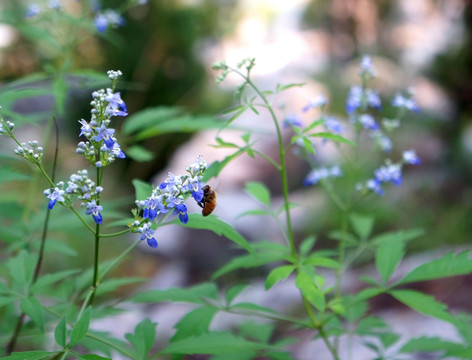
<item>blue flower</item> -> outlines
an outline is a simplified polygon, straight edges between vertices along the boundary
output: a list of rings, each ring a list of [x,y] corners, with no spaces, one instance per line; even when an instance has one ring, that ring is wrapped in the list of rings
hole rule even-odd
[[[33,4],[29,5],[26,11],[25,16],[27,18],[32,18],[37,16],[41,11],[41,7],[37,4]]]
[[[157,248],[158,244],[154,237],[154,230],[151,229],[149,223],[144,223],[142,227],[138,228],[138,229],[141,233],[142,234],[140,238],[142,240],[146,239],[149,246],[153,248]]]
[[[85,134],[87,135],[91,133],[92,131],[92,127],[86,120],[82,119],[78,121],[80,122],[78,123],[82,124],[81,131],[79,135],[79,137]]]
[[[106,113],[110,115],[111,116],[128,116],[126,104],[125,103],[121,98],[119,91],[118,93],[109,93],[106,98],[106,99],[109,103],[106,108]]]
[[[175,209],[174,213],[178,213],[179,219],[183,224],[187,224],[189,219],[188,216],[187,211],[187,207],[182,203],[175,205]]]
[[[292,126],[300,127],[302,126],[301,117],[295,114],[291,114],[286,116],[283,122],[283,127],[286,128]]]
[[[47,198],[51,199],[50,200],[48,204],[48,209],[51,210],[57,201],[62,202],[66,201],[65,200],[65,198],[63,196],[65,192],[64,190],[59,189],[56,187],[52,193],[51,193],[49,189],[45,191],[45,194],[48,194]]]
[[[383,166],[375,171],[374,174],[375,178],[378,182],[385,183],[391,182],[395,185],[397,186],[401,185],[402,181],[402,170],[400,165],[396,164],[391,164],[389,165]]]
[[[156,197],[150,197],[146,199],[144,203],[146,207],[144,209],[143,214],[143,218],[146,218],[150,220],[154,220],[158,214],[164,207],[160,199]]]
[[[404,108],[414,112],[419,112],[419,108],[414,100],[408,97],[406,97],[400,94],[397,94],[392,101],[392,105],[395,107]]]
[[[320,108],[327,104],[327,100],[323,95],[319,95],[313,99],[310,100],[308,104],[304,107],[303,106],[302,112],[306,112],[314,108]]]
[[[375,130],[379,129],[379,126],[372,115],[368,114],[363,114],[359,116],[359,121],[365,129],[371,130]]]
[[[96,14],[94,21],[95,26],[98,32],[103,33],[107,30],[108,26],[110,26],[113,28],[124,25],[125,21],[121,15],[115,11],[110,9],[104,11]]]
[[[404,151],[402,155],[404,162],[408,164],[417,165],[421,163],[421,161],[419,157],[416,154],[415,150],[407,150],[409,151]]]
[[[371,58],[368,56],[364,56],[361,61],[359,74],[362,76],[368,75],[371,77],[375,77],[376,75],[375,71],[372,64]]]
[[[366,187],[381,196],[384,194],[384,191],[382,187],[381,188],[381,183],[375,179],[369,179],[366,184]]]
[[[325,127],[330,131],[333,133],[338,133],[336,134],[342,133],[343,129],[343,128],[339,120],[336,118],[332,116],[328,116],[325,121]]]
[[[96,130],[98,134],[94,137],[91,139],[97,142],[101,141],[103,140],[106,145],[108,149],[113,149],[114,143],[112,136],[116,130],[109,128],[106,127],[105,123],[102,123],[100,127],[96,129]]]
[[[304,181],[304,185],[306,186],[315,185],[321,180],[331,177],[341,177],[342,175],[342,171],[339,166],[334,166],[330,168],[325,167],[314,169],[307,175]]]
[[[89,201],[91,202],[86,203],[87,210],[86,210],[85,214],[88,215],[92,214],[93,220],[94,218],[95,223],[100,224],[102,224],[102,216],[100,213],[103,209],[104,208],[100,205],[96,205],[96,200]]]
[[[352,86],[349,91],[346,102],[346,111],[349,115],[350,114],[354,113],[361,105],[362,95],[362,87],[358,86]]]

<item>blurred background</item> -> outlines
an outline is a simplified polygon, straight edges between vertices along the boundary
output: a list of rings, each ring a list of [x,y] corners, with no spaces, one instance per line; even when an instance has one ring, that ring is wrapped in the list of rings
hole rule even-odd
[[[412,254],[469,246],[472,227],[471,159],[472,155],[472,7],[467,0],[398,0],[394,1],[350,0],[317,1],[303,0],[208,0],[152,1],[124,9],[120,1],[101,1],[102,9],[121,7],[124,23],[96,36],[90,26],[63,28],[45,15],[25,17],[28,1],[3,0],[0,6],[0,103],[8,102],[11,116],[23,125],[18,134],[23,141],[35,137],[42,143],[47,139],[49,156],[53,155],[54,147],[48,122],[54,105],[52,72],[63,71],[67,89],[63,113],[56,113],[60,134],[58,180],[87,165],[75,152],[80,118],[89,119],[91,90],[104,79],[80,81],[86,70],[104,74],[108,69],[121,70],[124,75],[118,86],[131,116],[145,109],[160,107],[168,115],[174,110],[213,121],[215,126],[160,133],[142,140],[126,135],[120,142],[126,154],[128,145],[147,150],[147,156],[131,156],[107,169],[105,202],[109,200],[108,219],[117,219],[134,206],[133,178],[160,184],[169,170],[179,175],[200,154],[209,162],[223,159],[229,153],[211,148],[224,110],[238,103],[233,93],[240,80],[230,77],[221,86],[214,83],[218,74],[211,70],[212,62],[224,60],[234,65],[245,57],[257,58],[252,77],[262,90],[271,90],[279,83],[305,83],[304,87],[289,90],[277,98],[280,117],[299,112],[313,98],[321,93],[329,99],[328,112],[345,121],[345,101],[349,86],[360,82],[356,73],[363,54],[371,55],[378,76],[371,86],[380,92],[385,105],[397,92],[412,87],[421,112],[408,114],[396,138],[392,158],[398,159],[404,150],[415,148],[422,161],[420,166],[407,168],[401,188],[389,187],[382,198],[372,196],[360,205],[359,212],[374,211],[376,215],[375,232],[423,227],[425,235],[409,244]],[[192,231],[173,226],[160,229],[156,233],[159,246],[157,251],[142,245],[114,275],[151,277],[150,288],[185,286],[206,280],[236,252],[229,241],[206,231]],[[244,191],[245,181],[262,181],[270,188],[275,204],[280,203],[280,185],[268,165],[245,156],[230,164],[211,184],[218,191],[218,206],[215,215],[232,224],[249,240],[266,239],[280,240],[271,226],[261,226],[261,219],[237,218],[240,213],[258,206]],[[293,156],[290,160],[289,182],[294,201],[308,205],[311,212],[294,216],[298,241],[315,232],[318,238],[317,246],[328,248],[333,245],[326,235],[340,223],[336,209],[317,187],[303,188],[303,179],[310,170],[307,164]],[[440,300],[459,310],[470,310],[472,277],[462,277],[423,285]],[[46,269],[62,268],[65,263],[81,267],[91,266],[92,258],[84,255],[90,253],[92,239],[83,239],[78,225],[71,225],[71,234],[54,233],[55,240],[66,243],[80,256],[46,259]],[[243,129],[255,129],[261,136],[257,146],[276,158],[276,139],[267,134],[267,113],[257,117],[246,112],[236,123]],[[43,218],[42,183],[36,191],[23,192],[19,197],[23,203],[34,203],[35,213]],[[83,16],[84,1],[66,0],[61,3],[63,11],[73,17]],[[8,224],[8,212],[4,209],[12,197],[6,192],[19,186],[11,183],[2,183],[1,188],[3,226]],[[102,243],[110,257],[128,246],[130,239],[121,238]],[[237,273],[221,280],[223,285],[264,274]],[[337,159],[329,148],[320,147],[317,161],[330,163]],[[19,92],[34,89],[41,94],[18,100],[7,96],[13,90]],[[27,166],[3,154],[3,165],[27,170]],[[396,306],[395,301],[381,298],[377,311],[388,311]],[[229,130],[221,136],[225,139],[236,139],[243,133],[239,130]],[[368,271],[369,257],[358,263],[360,273]],[[0,144],[2,153],[10,151],[3,138]],[[304,123],[314,120],[312,112],[303,116]],[[354,280],[348,289],[357,290],[362,286]],[[119,119],[116,127],[118,131],[126,120]],[[132,320],[129,326],[131,330],[137,321]],[[38,235],[27,233],[29,240]]]

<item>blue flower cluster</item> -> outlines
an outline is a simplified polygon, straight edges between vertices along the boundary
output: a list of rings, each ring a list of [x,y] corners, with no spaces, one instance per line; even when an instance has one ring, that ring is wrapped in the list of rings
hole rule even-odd
[[[112,89],[103,89],[93,92],[92,97],[93,97],[90,123],[83,119],[79,120],[81,127],[79,136],[85,136],[88,141],[79,143],[76,152],[83,155],[91,163],[100,168],[109,165],[117,158],[124,158],[125,156],[114,136],[115,130],[108,127],[113,116],[127,116],[127,111],[126,106],[119,93],[115,93],[113,90],[119,78],[122,74],[121,71],[107,71],[108,76],[112,82]],[[44,193],[49,200],[48,207],[50,211],[57,202],[61,203],[66,206],[70,206],[74,197],[82,201],[80,206],[86,208],[85,215],[91,215],[96,224],[102,224],[103,220],[101,213],[103,207],[99,204],[100,198],[100,194],[104,188],[100,186],[96,186],[94,182],[89,178],[87,170],[81,170],[76,173],[71,175],[66,188],[64,182],[60,182],[53,188],[44,190]],[[37,149],[37,144],[30,144],[32,147]]]
[[[375,144],[382,150],[387,153],[391,152],[393,148],[393,142],[387,134],[400,126],[400,119],[406,111],[418,111],[418,107],[413,99],[413,93],[410,89],[405,95],[397,93],[391,105],[399,110],[395,119],[384,119],[379,123],[372,113],[372,109],[378,111],[382,109],[381,99],[378,93],[367,87],[369,81],[375,77],[376,73],[370,57],[364,56],[361,61],[359,72],[361,79],[361,85],[354,86],[349,89],[346,101],[346,112],[355,131],[358,135],[362,131],[366,131]],[[328,132],[336,135],[344,133],[344,127],[338,118],[325,114],[324,108],[328,101],[324,96],[319,95],[302,108],[302,112],[306,112],[312,109],[321,109],[321,115],[306,129],[310,129],[322,124]],[[389,164],[377,170],[375,177],[367,182],[366,188],[380,194],[383,193],[382,184],[391,182],[397,185],[401,185],[401,164]],[[307,130],[301,129],[301,121],[297,115],[292,115],[284,120],[284,126],[291,126],[297,135],[292,142],[296,143],[302,150],[297,150],[299,154],[306,157],[314,155],[314,145]],[[342,172],[338,165],[331,168],[322,167],[313,169],[304,180],[304,185],[314,185],[323,179],[342,176]],[[404,152],[404,163],[413,164],[419,164],[419,159],[413,151]],[[323,139],[323,144],[329,140]]]
[[[117,11],[112,9],[102,9],[100,3],[96,0],[82,0],[89,2],[89,6],[95,16],[93,20],[96,30],[100,33],[104,33],[109,27],[114,29],[125,25],[125,20],[121,14]],[[47,4],[43,4],[39,1],[32,2],[27,7],[24,13],[25,18],[34,18],[43,13],[45,13],[49,10],[53,10],[58,11],[63,10],[59,0],[48,0]],[[146,4],[149,0],[134,0],[134,4],[131,1],[131,5],[142,5]]]
[[[389,183],[399,186],[402,184],[402,168],[404,164],[416,165],[420,164],[420,158],[416,154],[414,150],[403,151],[402,157],[402,161],[398,163],[391,163],[388,159],[383,166],[374,171],[374,177],[366,182],[365,186],[360,185],[358,188],[360,190],[367,189],[376,193],[383,196],[384,192],[382,185]]]
[[[94,185],[96,184],[88,177],[88,173],[86,169],[78,171],[77,173],[71,175],[66,188],[64,182],[59,182],[55,188],[51,189],[46,189],[44,193],[50,201],[47,207],[51,210],[56,203],[57,202],[64,204],[66,202],[71,203],[75,195],[82,202],[80,206],[86,208],[85,215],[92,215],[92,217],[97,224],[102,224],[103,219],[101,213],[104,208],[96,203],[99,201],[99,194],[103,191],[103,187]]]
[[[37,141],[33,140],[28,142],[29,148],[27,147],[26,143],[21,143],[15,150],[15,154],[16,154],[35,164],[40,164],[42,160],[43,156],[43,147],[39,146]]]
[[[93,101],[91,103],[92,106],[90,123],[83,119],[79,120],[81,127],[79,136],[85,136],[88,141],[79,143],[76,152],[84,155],[89,162],[97,167],[104,167],[112,163],[118,158],[125,158],[125,155],[114,136],[115,130],[109,127],[112,116],[127,116],[127,110],[126,105],[121,98],[120,93],[115,93],[113,89],[107,88],[92,92]],[[122,75],[120,71],[108,71],[108,75],[114,85],[120,76]]]
[[[135,202],[139,211],[135,212],[135,220],[130,226],[133,232],[141,232],[141,240],[146,239],[149,246],[154,248],[158,246],[157,242],[154,237],[154,231],[151,227],[151,222],[156,219],[158,215],[167,213],[171,211],[178,216],[180,221],[185,225],[189,219],[187,212],[187,208],[184,202],[186,198],[190,193],[197,203],[203,200],[204,193],[202,189],[205,184],[201,180],[204,173],[208,167],[207,162],[198,157],[196,161],[186,168],[187,174],[181,175],[175,175],[169,172],[167,179],[158,186],[153,189],[151,196],[144,200]],[[138,217],[136,214],[143,214]]]
[[[315,185],[321,180],[331,177],[339,177],[343,176],[341,168],[338,166],[333,166],[331,167],[324,167],[313,169],[306,177],[304,181],[304,185],[306,186]]]

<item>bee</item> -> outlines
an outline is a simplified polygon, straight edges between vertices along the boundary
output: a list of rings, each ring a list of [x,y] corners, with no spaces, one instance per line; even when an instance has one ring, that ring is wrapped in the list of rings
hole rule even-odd
[[[202,201],[198,202],[198,206],[202,207],[202,214],[203,216],[207,216],[211,214],[214,210],[216,206],[216,195],[217,197],[216,191],[213,190],[209,185],[205,185],[202,189],[204,193]]]

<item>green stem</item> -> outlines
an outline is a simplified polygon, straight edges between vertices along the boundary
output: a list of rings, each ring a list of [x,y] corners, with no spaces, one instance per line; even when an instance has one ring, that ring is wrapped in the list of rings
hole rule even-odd
[[[292,225],[290,213],[288,194],[288,185],[285,161],[285,152],[283,144],[282,133],[272,106],[268,100],[265,96],[249,78],[236,70],[236,72],[244,78],[249,86],[251,86],[253,89],[264,102],[269,112],[274,123],[277,135],[279,152],[280,158],[280,169],[279,169],[281,177],[285,211],[286,216],[287,228],[288,236],[292,255],[296,258],[298,254],[296,249]]]
[[[127,229],[116,233],[108,234],[100,234],[100,237],[103,238],[109,238],[119,236],[130,232],[131,230],[129,229]]]
[[[94,263],[94,267],[92,284],[91,289],[92,293],[90,297],[89,305],[92,306],[95,296],[96,291],[98,284],[99,259],[100,253],[100,237],[101,239],[100,230],[100,224],[96,223],[95,230],[95,236]],[[101,185],[103,172],[102,169],[97,167],[96,169],[96,173],[97,187]],[[101,205],[100,204],[100,194],[98,194],[96,202],[97,206]]]
[[[259,151],[253,149],[253,152],[258,155],[264,159],[272,165],[279,171],[281,171],[281,166],[275,161],[266,155]]]
[[[312,309],[310,305],[303,295],[301,295],[302,297],[304,306],[307,313],[313,325],[318,331],[325,344],[335,360],[339,360],[339,357],[337,352],[336,347],[331,344],[325,331],[324,332],[323,324],[321,324],[317,321]]]

